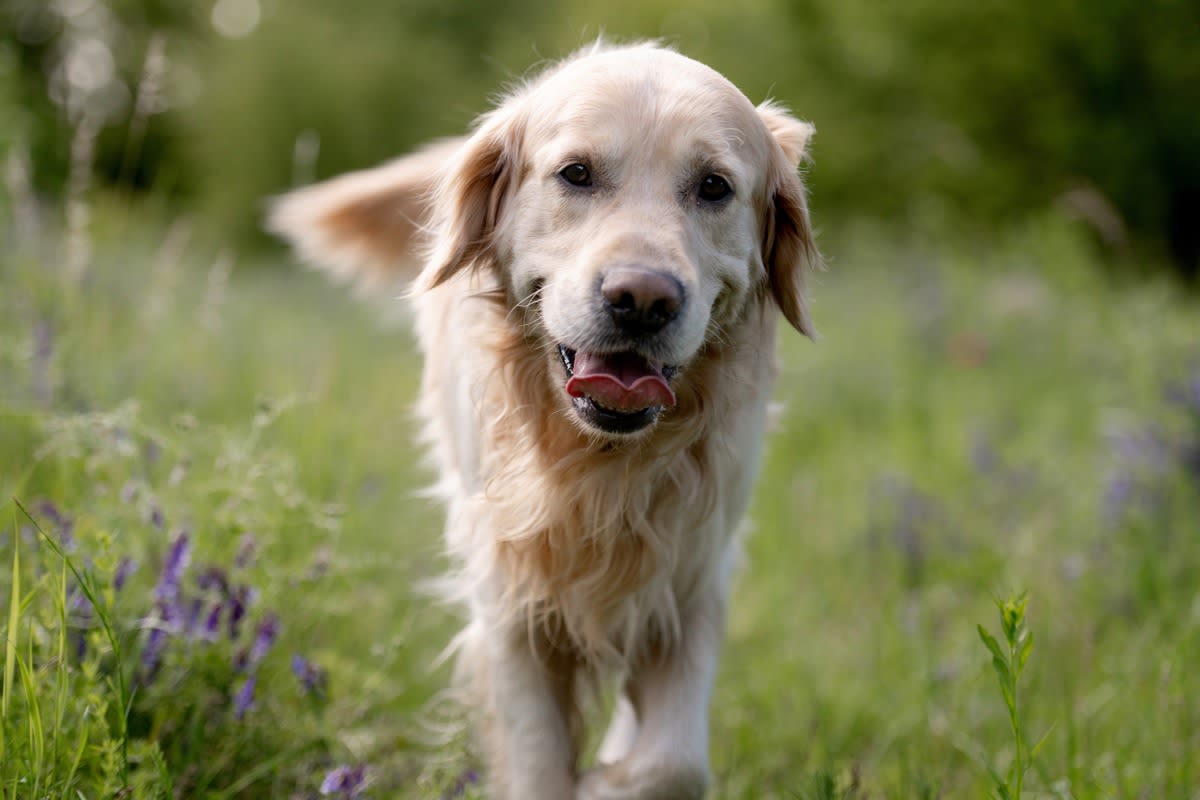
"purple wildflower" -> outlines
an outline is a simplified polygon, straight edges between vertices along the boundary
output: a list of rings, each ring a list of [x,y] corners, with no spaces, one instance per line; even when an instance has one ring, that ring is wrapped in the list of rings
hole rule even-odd
[[[122,503],[128,504],[134,501],[137,497],[139,488],[136,480],[130,479],[125,482],[120,491],[119,497]]]
[[[141,661],[142,667],[145,672],[147,681],[153,680],[161,663],[162,653],[166,642],[167,634],[166,628],[162,624],[151,627],[141,654]]]
[[[129,557],[122,557],[119,562],[113,576],[113,587],[115,591],[120,591],[123,587],[132,573],[136,570],[138,565],[136,561]]]
[[[214,603],[206,618],[201,634],[202,638],[208,641],[215,641],[218,637],[220,625],[221,614],[223,610],[223,602],[219,600]]]
[[[166,602],[174,600],[178,597],[180,584],[183,572],[190,560],[190,538],[187,531],[181,531],[172,543],[164,562],[163,569],[155,590],[155,598],[161,602]]]
[[[306,693],[310,693],[320,699],[324,698],[328,684],[328,675],[327,671],[300,655],[296,654],[292,656],[291,667],[292,671],[301,684]]]
[[[342,765],[335,768],[327,773],[320,787],[320,794],[325,795],[337,795],[345,800],[353,800],[359,797],[365,783],[366,769],[364,764],[352,767]]]
[[[264,658],[277,637],[279,632],[279,618],[274,614],[267,614],[257,627],[255,638],[249,654],[249,659],[252,666],[259,664]]]
[[[242,686],[234,696],[234,707],[235,715],[239,721],[243,719],[246,713],[250,710],[255,707],[254,696],[257,678],[255,674],[250,674],[246,679]]]
[[[229,596],[229,582],[224,570],[216,566],[209,566],[197,577],[197,584],[200,589],[204,591],[218,591],[222,597]]]
[[[246,614],[248,606],[252,598],[252,593],[250,587],[243,584],[233,588],[229,595],[230,607],[228,625],[229,639],[236,640],[240,634],[241,626]]]

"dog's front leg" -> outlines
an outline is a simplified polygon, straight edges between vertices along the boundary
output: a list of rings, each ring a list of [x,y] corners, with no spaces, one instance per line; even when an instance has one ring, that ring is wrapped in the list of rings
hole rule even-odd
[[[715,586],[703,592],[683,614],[682,638],[676,646],[633,668],[625,688],[636,722],[636,732],[627,754],[613,763],[600,765],[587,772],[579,783],[575,800],[701,800],[709,784],[708,749],[708,710],[724,628],[725,591]],[[629,708],[619,708],[618,714],[629,714]],[[618,721],[623,725],[633,721],[626,719]]]
[[[492,799],[497,800],[570,800],[574,795],[575,748],[568,719],[572,693],[573,671],[569,664],[538,656],[524,629],[517,631],[503,629],[490,631],[486,654],[486,701],[489,709],[486,734]]]

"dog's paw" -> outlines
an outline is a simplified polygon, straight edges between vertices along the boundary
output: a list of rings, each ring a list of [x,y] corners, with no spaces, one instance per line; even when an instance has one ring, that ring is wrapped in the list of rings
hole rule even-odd
[[[621,761],[616,763],[598,766],[585,772],[580,779],[576,791],[575,800],[703,800],[709,783],[708,771],[702,768],[664,767],[645,769],[631,768]]]

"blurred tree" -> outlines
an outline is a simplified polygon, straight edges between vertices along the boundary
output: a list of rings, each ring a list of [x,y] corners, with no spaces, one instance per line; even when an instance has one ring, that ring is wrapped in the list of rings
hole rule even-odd
[[[157,165],[180,159],[183,154],[170,147],[177,134],[177,119],[161,112],[169,110],[168,92],[153,85],[166,69],[163,41],[167,35],[180,45],[205,33],[196,4],[181,0],[0,0],[0,64],[10,57],[16,62],[13,70],[0,69],[0,96],[13,96],[22,112],[0,121],[0,141],[19,138],[30,148],[36,168],[35,180],[44,191],[62,187],[70,160],[70,144],[74,131],[84,121],[97,131],[95,167],[109,180],[145,189],[155,184]]]
[[[997,220],[1058,204],[1087,221],[1108,245],[1120,246],[1128,238],[1165,245],[1182,271],[1195,277],[1200,263],[1200,7],[1194,0],[1100,0],[1088,4],[1064,0],[985,0],[968,4],[933,0],[881,5],[864,0],[785,0],[801,56],[788,74],[806,73],[838,87],[819,100],[850,140],[833,142],[821,162],[820,181],[846,207],[856,192],[883,213],[899,213],[894,199],[929,193],[974,219]],[[866,175],[876,191],[862,192]]]
[[[1170,253],[1183,272],[1195,275],[1200,259],[1200,4],[1193,0],[982,0],[969,4],[930,0],[885,5],[869,0],[746,0],[735,8],[717,0],[697,0],[683,9],[665,0],[572,0],[546,6],[531,0],[360,0],[350,5],[304,0],[0,0],[0,101],[21,110],[0,120],[0,147],[20,132],[32,148],[41,186],[61,186],[72,128],[86,112],[103,121],[96,166],[111,181],[185,194],[227,236],[257,229],[262,198],[300,182],[374,164],[430,138],[462,132],[502,84],[545,57],[559,57],[602,32],[616,38],[658,36],[725,73],[757,102],[772,93],[818,127],[811,175],[819,221],[866,214],[901,225],[987,228],[1053,207],[1084,219],[1110,249],[1147,244]],[[146,75],[163,84],[156,103],[145,100]]]

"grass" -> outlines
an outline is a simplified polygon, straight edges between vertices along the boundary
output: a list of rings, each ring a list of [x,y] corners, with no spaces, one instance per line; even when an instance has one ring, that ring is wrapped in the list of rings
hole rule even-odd
[[[826,245],[833,267],[816,281],[814,312],[824,337],[817,346],[787,335],[778,398],[785,403],[765,464],[712,712],[715,798],[953,798],[1001,795],[996,779],[1022,775],[1025,798],[1190,798],[1200,781],[1200,611],[1200,307],[1166,281],[1127,285],[1106,279],[1072,229],[1050,221],[982,243],[895,242],[858,230]],[[97,207],[89,268],[80,284],[65,281],[58,238],[21,242],[0,222],[0,489],[13,510],[0,536],[0,597],[6,597],[0,797],[303,797],[356,795],[328,778],[334,767],[367,765],[365,797],[436,798],[471,789],[472,758],[441,694],[449,671],[432,668],[456,621],[414,587],[439,569],[439,512],[415,493],[427,478],[410,441],[418,362],[405,326],[276,258],[242,263],[186,239],[183,223],[161,228],[117,207]],[[993,597],[1028,591],[1027,627],[1039,644],[1021,673],[1019,727],[995,684],[993,653],[979,642],[977,625],[994,617]],[[1022,732],[1051,730],[1035,757]],[[236,636],[229,620],[244,599]]]

